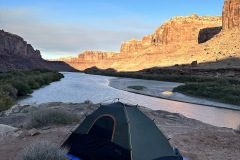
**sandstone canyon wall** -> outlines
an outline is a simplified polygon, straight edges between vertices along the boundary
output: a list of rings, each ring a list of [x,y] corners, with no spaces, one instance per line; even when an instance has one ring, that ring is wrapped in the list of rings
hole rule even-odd
[[[224,4],[222,15],[223,19],[223,30],[229,30],[227,29],[237,28],[235,27],[239,28],[240,26],[240,0],[226,0]]]
[[[223,8],[223,12],[222,16],[199,16],[195,14],[187,16],[178,16],[171,19],[166,22],[161,26],[151,35],[143,37],[142,40],[132,40],[122,43],[120,53],[93,52],[87,51],[75,58],[71,59],[71,61],[65,59],[61,59],[76,68],[82,70],[95,66],[102,69],[111,68],[128,71],[137,70],[158,66],[171,66],[177,64],[188,64],[194,61],[202,63],[211,61],[216,62],[222,59],[234,57],[240,58],[240,49],[239,15],[239,0],[226,0]],[[239,63],[237,67],[240,67]]]
[[[173,18],[170,20],[166,22],[160,27],[156,30],[152,37],[152,43],[159,45],[166,45],[170,43],[179,43],[189,41],[193,41],[198,44],[198,40],[200,37],[200,41],[207,41],[211,34],[216,34],[213,32],[211,32],[210,28],[216,27],[216,26],[220,28],[216,29],[220,32],[221,28],[221,17],[198,16],[199,15],[193,14],[185,17],[181,16],[180,16]],[[206,29],[204,28],[209,28],[208,32],[201,33],[204,35],[199,35],[199,31],[202,29]]]
[[[67,64],[61,61],[57,62],[51,62],[43,60],[42,58],[39,50],[36,50],[22,38],[20,36],[0,30],[0,72],[10,71],[15,70],[28,70],[38,68],[43,68],[56,70],[63,71],[70,71],[75,70]]]

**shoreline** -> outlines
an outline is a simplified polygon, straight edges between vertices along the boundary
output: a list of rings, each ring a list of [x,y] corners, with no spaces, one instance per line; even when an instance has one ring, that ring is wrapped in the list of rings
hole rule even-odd
[[[163,81],[149,80],[138,79],[126,78],[115,78],[109,80],[109,84],[108,85],[113,88],[129,92],[148,96],[158,98],[169,100],[186,103],[201,105],[212,107],[228,109],[240,111],[240,106],[211,101],[209,100],[198,98],[192,97],[176,92],[171,93],[172,89],[180,85],[183,85],[184,83],[167,82]],[[135,90],[127,87],[132,85],[138,85],[146,87],[142,90]],[[164,94],[164,92],[167,92],[172,94]]]

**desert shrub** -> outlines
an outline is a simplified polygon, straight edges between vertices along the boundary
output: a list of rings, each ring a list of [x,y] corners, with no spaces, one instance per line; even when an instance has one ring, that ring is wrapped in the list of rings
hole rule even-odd
[[[13,99],[7,95],[2,91],[0,89],[0,112],[6,110],[10,108],[10,106],[11,106],[15,103],[14,99]]]
[[[51,77],[50,77],[46,75],[44,76],[43,77],[44,83],[46,84],[50,84],[52,82]]]
[[[29,94],[31,94],[33,92],[30,87],[30,86],[22,82],[13,82],[13,86],[18,90],[18,94],[17,95],[19,96],[23,96]]]
[[[58,147],[58,146],[51,143],[47,141],[38,141],[31,144],[31,145],[24,149],[24,150],[21,154],[20,153],[16,159],[17,160],[67,160],[66,156],[67,152],[66,150],[63,150]]]
[[[84,101],[84,104],[92,104],[92,101],[88,99]]]
[[[7,79],[8,79],[8,80],[13,78],[14,76],[12,74],[8,73],[0,73],[0,81],[2,82]]]
[[[36,109],[29,110],[29,118],[25,125],[25,128],[29,129],[34,128],[39,128],[45,126],[47,126],[53,124],[60,124],[64,125],[69,124],[76,122],[80,121],[79,120],[78,116],[76,114],[67,112],[67,111],[60,109],[42,108],[34,108]]]
[[[22,71],[13,71],[9,72],[9,73],[15,76],[22,77],[26,74]]]
[[[0,85],[0,90],[1,90],[7,95],[12,98],[17,98],[18,90],[11,85],[9,84],[4,84]]]
[[[27,79],[27,83],[31,89],[37,89],[41,86],[40,85],[39,83],[34,80],[36,79],[34,79],[30,77],[30,78]]]
[[[38,83],[40,87],[44,85],[45,85],[45,81],[40,77],[42,76],[34,76],[34,80]]]

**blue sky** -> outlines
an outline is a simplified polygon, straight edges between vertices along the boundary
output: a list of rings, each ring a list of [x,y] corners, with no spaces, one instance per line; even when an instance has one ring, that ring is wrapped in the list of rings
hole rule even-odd
[[[70,56],[75,56],[85,50],[119,51],[122,42],[132,39],[140,39],[145,35],[152,34],[156,28],[161,26],[167,20],[175,16],[184,16],[195,13],[199,15],[221,15],[224,0],[137,0],[37,0],[0,0],[0,28],[6,31],[17,34],[21,36],[36,49],[41,51],[43,58],[56,58]]]

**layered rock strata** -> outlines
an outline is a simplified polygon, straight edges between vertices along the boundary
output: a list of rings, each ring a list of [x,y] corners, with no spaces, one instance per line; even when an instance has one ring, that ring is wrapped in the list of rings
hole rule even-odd
[[[222,15],[223,19],[223,30],[226,30],[234,28],[239,28],[240,26],[240,0],[226,0],[224,4]]]

